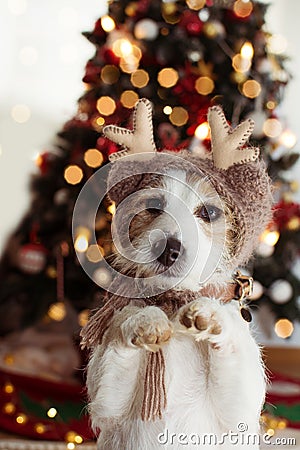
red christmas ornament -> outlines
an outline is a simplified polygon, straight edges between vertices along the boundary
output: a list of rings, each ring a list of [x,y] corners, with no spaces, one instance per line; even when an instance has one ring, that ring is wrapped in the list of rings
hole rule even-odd
[[[294,217],[300,217],[300,205],[296,203],[292,202],[286,202],[283,200],[278,203],[274,208],[273,220],[279,229],[280,230],[281,230],[285,229],[289,221]]]
[[[199,18],[198,14],[195,13],[190,11],[184,11],[182,18],[180,21],[180,26],[184,27],[189,35],[199,35],[201,32],[203,27],[203,23]]]
[[[18,262],[18,267],[25,273],[32,275],[40,273],[44,268],[46,264],[46,260],[47,250],[44,246],[38,243],[31,243],[23,245],[19,250],[17,256]]]

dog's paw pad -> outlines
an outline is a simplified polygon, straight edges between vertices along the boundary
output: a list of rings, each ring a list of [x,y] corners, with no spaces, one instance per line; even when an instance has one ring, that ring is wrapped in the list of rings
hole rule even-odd
[[[159,346],[164,344],[168,342],[171,338],[172,332],[171,328],[162,331],[157,328],[154,333],[152,332],[148,333],[147,330],[141,328],[137,331],[137,335],[133,337],[131,341],[133,345],[140,347],[150,347],[150,349],[155,350],[157,345],[159,349]]]
[[[217,316],[216,311],[211,309],[206,305],[198,301],[194,301],[189,304],[183,307],[179,315],[179,321],[182,326],[189,332],[195,335],[196,338],[201,339],[209,339],[209,337],[213,335],[216,336],[222,334],[222,326]]]
[[[155,311],[152,306],[148,308],[144,308],[141,312],[130,318],[126,321],[123,327],[123,334],[126,341],[131,345],[155,352],[158,351],[161,346],[169,342],[173,332],[172,326],[166,315],[161,310]]]
[[[207,329],[209,325],[209,321],[207,317],[204,317],[200,315],[196,315],[195,317],[194,324],[196,329],[200,331],[203,331]]]

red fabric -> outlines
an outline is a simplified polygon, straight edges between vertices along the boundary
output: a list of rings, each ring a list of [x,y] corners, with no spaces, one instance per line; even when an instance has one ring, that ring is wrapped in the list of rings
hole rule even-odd
[[[270,390],[267,394],[266,403],[265,407],[266,411],[275,416],[283,418],[287,420],[287,427],[300,429],[300,379],[290,377],[276,373],[277,374],[273,374],[270,381],[273,386],[273,391]],[[287,383],[289,388],[291,388],[294,392],[286,390],[287,386],[281,386],[282,392],[280,392],[280,383]]]
[[[50,381],[45,379],[30,376],[11,373],[2,370],[0,373],[0,428],[12,433],[32,438],[47,440],[66,440],[66,435],[69,431],[73,431],[79,435],[85,440],[92,439],[93,436],[89,426],[89,419],[86,409],[84,389],[81,385]],[[47,412],[50,407],[55,407],[59,414],[53,419],[47,417]],[[15,407],[15,411],[11,414],[5,413],[5,407],[8,403],[12,403]],[[26,415],[27,420],[22,424],[17,424],[16,419],[20,414]],[[43,424],[46,430],[41,434],[36,431],[36,424]],[[61,419],[64,415],[63,411],[68,403],[68,421]],[[13,386],[13,392],[9,393],[5,392],[5,385],[8,383]],[[45,411],[40,415],[36,413],[36,409]],[[74,413],[72,418],[72,405],[74,405]],[[28,399],[24,404],[24,398]],[[33,405],[32,409],[27,405]],[[78,415],[76,411],[80,411]]]

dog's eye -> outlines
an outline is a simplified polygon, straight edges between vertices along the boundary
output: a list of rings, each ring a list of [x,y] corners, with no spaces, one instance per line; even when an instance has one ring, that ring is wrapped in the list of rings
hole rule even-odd
[[[146,208],[148,212],[158,214],[161,212],[162,212],[164,206],[163,201],[161,198],[157,197],[152,197],[154,198],[148,198],[146,201]]]
[[[217,207],[213,205],[204,205],[200,207],[199,207],[196,212],[196,216],[203,220],[203,221],[207,223],[216,221],[217,220],[221,217],[222,211]]]

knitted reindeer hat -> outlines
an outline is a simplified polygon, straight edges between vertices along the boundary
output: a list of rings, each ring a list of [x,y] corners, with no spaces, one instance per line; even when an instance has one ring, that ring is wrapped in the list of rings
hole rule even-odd
[[[114,163],[108,177],[108,185],[110,198],[118,204],[131,193],[145,187],[150,172],[155,173],[165,173],[169,168],[191,170],[191,162],[195,170],[199,170],[199,176],[205,176],[212,184],[221,198],[225,200],[232,210],[239,230],[239,234],[233,257],[235,267],[246,263],[253,251],[260,235],[271,218],[272,199],[270,181],[263,161],[258,159],[260,149],[252,147],[243,147],[253,130],[254,122],[250,119],[243,122],[233,130],[229,125],[220,106],[211,107],[208,111],[208,121],[211,131],[211,153],[212,159],[199,157],[186,150],[176,153],[163,150],[167,158],[159,159],[153,138],[152,109],[150,101],[146,99],[140,99],[135,108],[133,126],[133,131],[112,125],[106,126],[103,131],[105,136],[123,147],[121,151],[111,155],[110,159]],[[143,168],[147,168],[148,173],[142,174]],[[126,155],[131,155],[130,159],[122,157]],[[135,159],[135,154],[139,154],[139,158]],[[139,175],[131,175],[138,172],[142,173]]]

